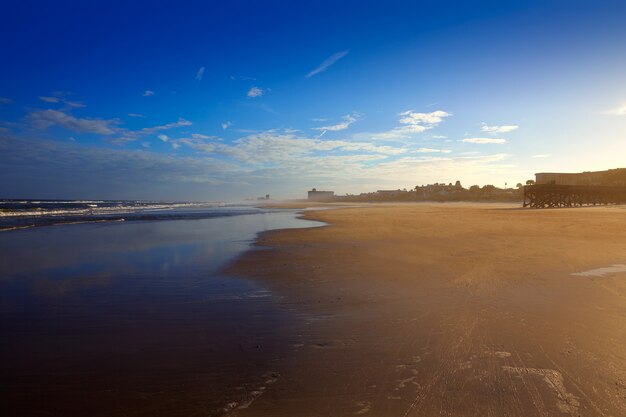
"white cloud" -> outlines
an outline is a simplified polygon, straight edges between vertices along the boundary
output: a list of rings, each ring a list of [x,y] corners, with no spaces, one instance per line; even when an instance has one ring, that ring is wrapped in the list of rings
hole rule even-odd
[[[200,67],[196,74],[195,79],[199,81],[202,80],[205,71],[205,67],[203,66],[201,67]]]
[[[207,135],[194,133],[194,134],[191,135],[192,138],[197,139],[218,139],[214,136],[209,136]]]
[[[450,116],[450,114],[444,111],[436,111],[428,113],[420,113],[409,111],[402,112],[398,115],[403,116],[399,121],[403,124],[412,125],[422,124],[435,125],[440,124],[444,117]]]
[[[263,89],[259,88],[260,87],[253,86],[248,90],[247,95],[250,98],[254,98],[262,96],[264,92]]]
[[[113,143],[122,144],[128,142],[136,141],[137,140],[148,135],[155,134],[163,131],[177,128],[182,127],[191,126],[193,123],[183,118],[179,118],[176,122],[169,123],[164,125],[159,125],[151,127],[143,128],[142,129],[133,131],[129,130],[120,130],[121,136],[112,140]],[[162,138],[158,138],[162,140]]]
[[[312,164],[316,158],[326,158],[332,156],[347,156],[345,155],[331,155],[327,153],[357,153],[371,156],[373,154],[380,158],[406,153],[407,149],[402,147],[378,146],[371,143],[334,140],[321,140],[317,138],[311,138],[297,135],[295,131],[268,131],[262,133],[249,135],[236,140],[230,145],[203,140],[199,138],[184,138],[175,140],[179,144],[188,146],[196,150],[211,153],[217,153],[225,155],[247,164],[257,165],[276,164],[291,164],[302,158],[310,158]],[[219,139],[214,137],[205,137],[211,139]]]
[[[69,101],[65,100],[63,101],[68,107],[73,108],[83,108],[87,106],[84,103],[76,101]]]
[[[168,142],[169,141],[169,137],[168,136],[164,134],[161,134],[157,136],[158,138],[159,139],[164,142]]]
[[[480,138],[467,138],[460,141],[466,143],[481,144],[501,144],[506,143],[506,140],[501,138],[482,138],[478,137]]]
[[[419,148],[414,151],[414,152],[419,153],[451,153],[451,151],[449,150],[445,150],[430,148]]]
[[[68,108],[82,108],[87,106],[84,103],[76,101],[71,101],[66,99],[64,95],[71,94],[71,93],[60,91],[52,93],[52,96],[39,96],[38,98],[42,101],[49,103],[61,103],[65,104]]]
[[[331,66],[338,61],[347,55],[349,51],[346,50],[335,53],[323,61],[320,65],[310,72],[308,73],[306,77],[309,78],[327,70]]]
[[[532,155],[531,158],[547,158],[551,156],[550,154],[535,154],[537,155]]]
[[[42,101],[49,103],[57,103],[61,101],[61,98],[57,97],[47,96],[39,96],[38,98]]]
[[[144,128],[139,131],[144,134],[152,134],[163,130],[167,130],[175,128],[187,126],[191,126],[193,123],[183,118],[179,118],[176,122],[169,123],[164,125],[160,125],[147,128]]]
[[[142,96],[146,97],[151,96],[152,96],[156,93],[154,91],[150,90],[145,90],[142,94]]]
[[[399,121],[400,125],[388,131],[370,134],[366,135],[371,139],[386,140],[408,139],[411,135],[421,133],[437,126],[442,122],[444,118],[451,116],[453,114],[440,110],[428,113],[421,113],[410,111],[405,111],[398,114],[400,117]],[[361,134],[358,136],[366,136]]]
[[[229,128],[233,124],[229,121],[225,121],[227,122],[222,122],[221,125],[222,129],[225,130]]]
[[[487,133],[496,135],[497,134],[509,133],[510,132],[518,129],[520,127],[517,125],[510,125],[490,126],[484,123],[483,122],[481,129],[481,131]]]
[[[77,118],[62,111],[49,109],[47,110],[37,110],[30,113],[27,117],[29,121],[35,128],[43,130],[56,125],[78,133],[93,133],[103,135],[110,135],[118,133],[119,129],[115,126],[119,124],[119,120],[113,119],[108,120],[92,118]]]
[[[71,191],[91,195],[96,183],[100,192],[110,192],[109,196],[119,198],[119,183],[135,188],[127,197],[154,187],[156,181],[170,184],[175,187],[185,183],[196,183],[207,184],[229,182],[231,177],[237,172],[238,167],[206,156],[199,158],[183,157],[139,150],[114,149],[102,147],[85,146],[76,142],[41,139],[0,138],[0,149],[2,150],[3,162],[0,166],[0,177],[4,178],[15,173],[18,178],[31,182],[33,187],[38,186],[43,189],[54,183],[54,193]],[[30,174],[37,172],[37,177]]]
[[[626,104],[624,104],[619,107],[612,109],[606,112],[606,114],[613,115],[617,115],[622,116],[626,115]]]
[[[324,131],[339,131],[347,129],[351,124],[357,121],[360,116],[358,113],[354,113],[347,115],[343,116],[343,122],[333,125],[324,126],[322,127],[312,128],[313,130]]]

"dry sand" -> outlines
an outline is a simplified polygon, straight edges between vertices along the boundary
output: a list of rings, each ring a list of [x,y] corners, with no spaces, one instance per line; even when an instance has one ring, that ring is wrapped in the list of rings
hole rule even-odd
[[[307,212],[304,217],[329,222],[329,227],[269,232],[260,238],[259,249],[248,253],[229,269],[229,273],[253,277],[283,297],[283,305],[310,317],[291,356],[276,365],[278,379],[246,408],[233,410],[230,415],[245,416],[598,416],[626,417],[626,272],[618,266],[606,274],[572,275],[579,272],[626,264],[626,207],[543,210],[524,210],[510,206],[481,204],[397,204]]]

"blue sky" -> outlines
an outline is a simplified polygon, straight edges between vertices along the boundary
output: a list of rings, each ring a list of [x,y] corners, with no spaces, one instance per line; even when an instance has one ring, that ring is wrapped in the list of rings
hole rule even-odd
[[[27,0],[2,4],[0,92],[0,198],[112,198],[201,200],[233,200],[269,194],[277,198],[302,198],[308,188],[331,189],[342,194],[460,180],[464,186],[523,182],[539,171],[574,171],[607,169],[626,166],[626,3],[618,1],[546,1],[382,2],[360,1],[326,2],[229,1],[41,2]]]

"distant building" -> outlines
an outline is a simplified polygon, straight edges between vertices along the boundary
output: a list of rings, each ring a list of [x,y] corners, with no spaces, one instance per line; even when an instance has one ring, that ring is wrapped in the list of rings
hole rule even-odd
[[[402,190],[399,189],[395,190],[377,190],[377,194],[390,197],[395,196],[402,194],[405,194],[409,191],[405,190]]]
[[[315,201],[328,201],[333,199],[334,197],[334,191],[319,191],[314,188],[312,190],[308,191],[308,200]]]
[[[541,184],[572,185],[581,186],[626,186],[626,168],[620,168],[603,171],[575,173],[535,173],[535,184]]]

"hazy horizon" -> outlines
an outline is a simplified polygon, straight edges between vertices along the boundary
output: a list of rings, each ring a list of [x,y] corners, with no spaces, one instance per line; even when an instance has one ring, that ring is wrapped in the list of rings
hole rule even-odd
[[[433,3],[395,2],[380,4],[357,2],[317,2],[313,4],[165,2],[156,7],[120,2],[23,2],[7,4],[0,45],[4,63],[0,86],[0,198],[119,199],[207,201],[239,201],[268,194],[277,199],[305,198],[308,188],[329,189],[339,194],[414,187],[420,184],[461,181],[463,186],[492,184],[501,187],[523,183],[541,171],[578,172],[623,167],[626,150],[626,84],[624,80],[626,27],[623,23],[626,3],[577,1],[454,2],[443,8]]]

